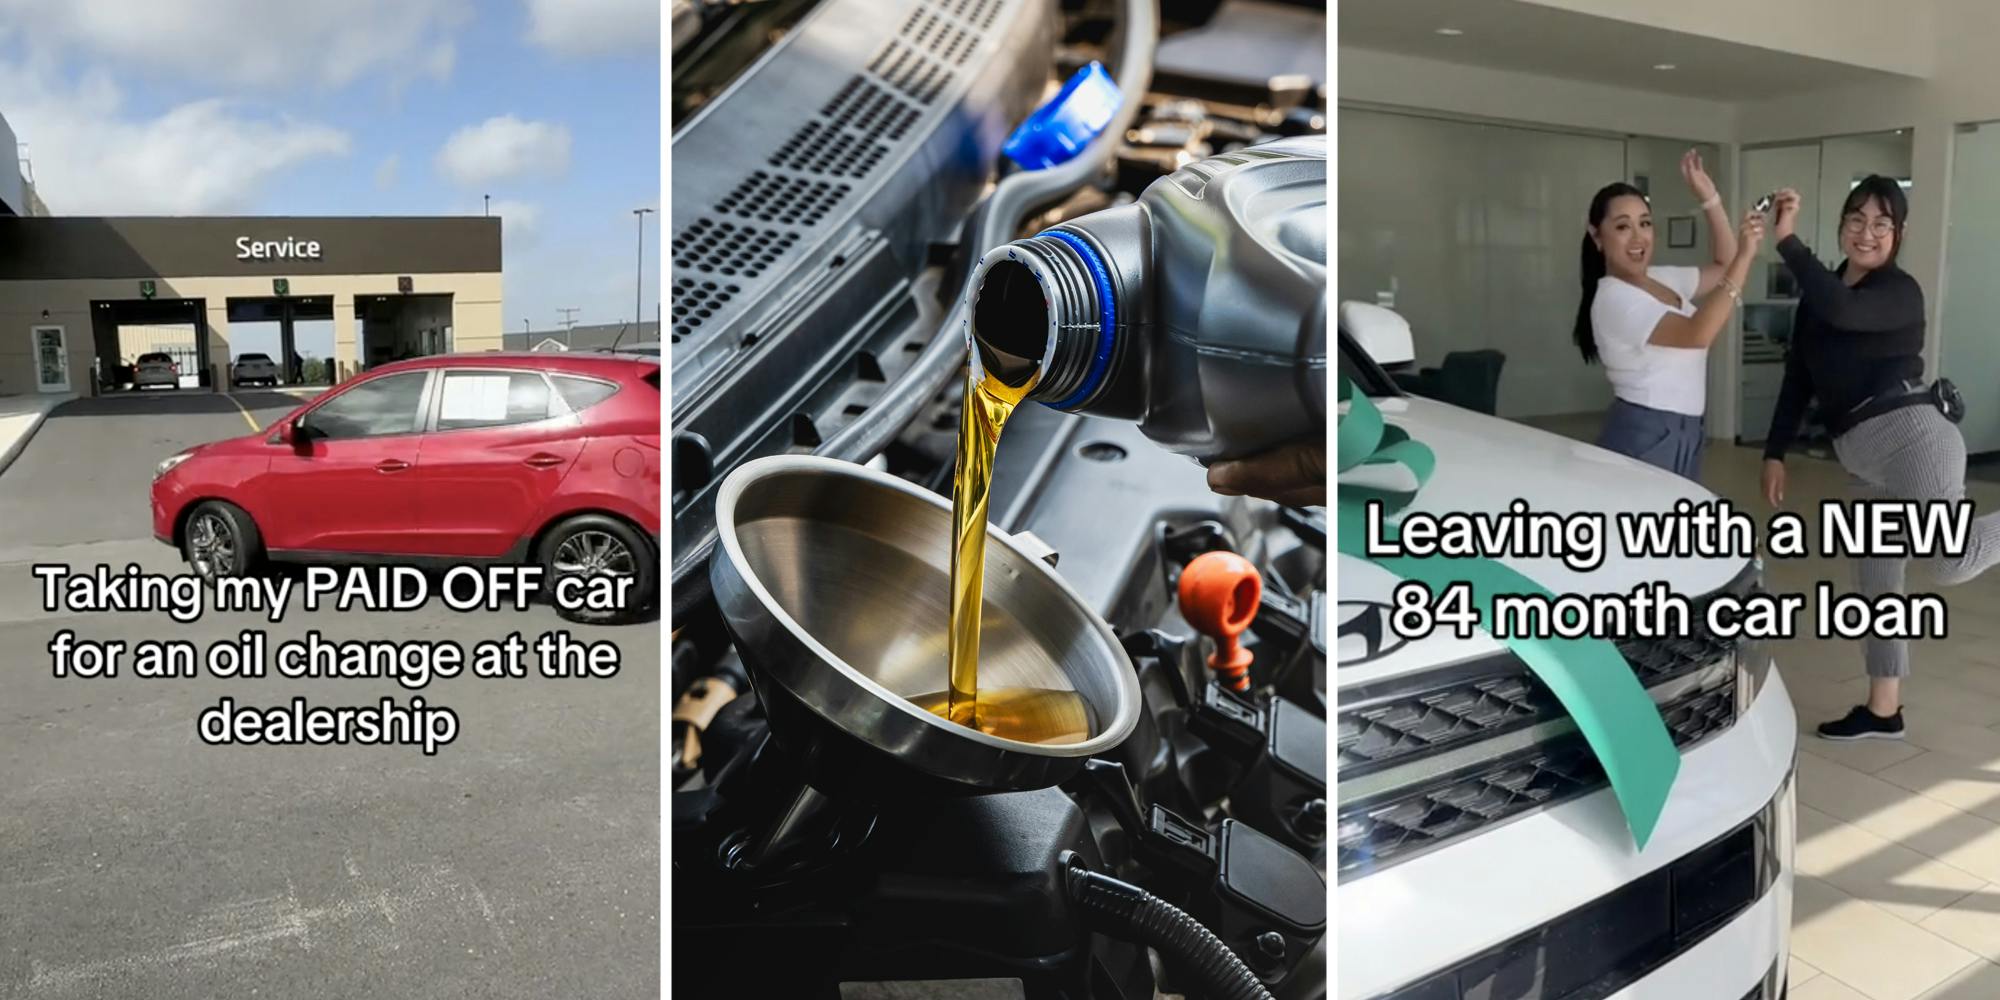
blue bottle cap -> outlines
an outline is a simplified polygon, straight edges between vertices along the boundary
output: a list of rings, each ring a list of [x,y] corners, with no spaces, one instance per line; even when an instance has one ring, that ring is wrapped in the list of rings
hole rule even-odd
[[[1105,130],[1122,103],[1122,96],[1115,82],[1098,62],[1093,61],[1075,73],[1057,95],[1034,111],[1007,140],[1002,152],[1018,165],[1027,170],[1047,169],[1068,161]]]

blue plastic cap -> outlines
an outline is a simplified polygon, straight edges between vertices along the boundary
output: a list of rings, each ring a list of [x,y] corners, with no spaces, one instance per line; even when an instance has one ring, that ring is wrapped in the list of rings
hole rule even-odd
[[[1121,105],[1122,96],[1116,83],[1098,62],[1093,61],[1071,77],[1056,96],[1034,111],[1008,139],[1003,149],[1006,156],[1024,169],[1037,170],[1057,166],[1071,159],[1106,129]]]

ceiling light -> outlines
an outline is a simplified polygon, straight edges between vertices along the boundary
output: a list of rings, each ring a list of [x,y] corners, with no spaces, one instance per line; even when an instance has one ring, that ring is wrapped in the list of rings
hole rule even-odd
[[[1654,69],[1660,71],[1672,71],[1678,67],[1672,63],[1658,63],[1653,66]]]
[[[1435,33],[1442,36],[1451,37],[1456,37],[1461,36],[1465,33],[1460,29],[1449,27],[1441,27],[1436,29]]]

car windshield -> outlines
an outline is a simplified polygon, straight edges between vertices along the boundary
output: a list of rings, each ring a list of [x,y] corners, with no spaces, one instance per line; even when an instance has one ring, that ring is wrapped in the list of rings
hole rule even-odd
[[[269,356],[260,353],[250,353],[239,356],[239,362],[270,362]]]
[[[1339,374],[1350,381],[1365,394],[1371,397],[1386,397],[1400,394],[1394,383],[1383,369],[1368,356],[1344,329],[1339,335]]]
[[[154,353],[141,355],[137,362],[141,364],[158,363],[170,363],[169,355],[164,354]]]

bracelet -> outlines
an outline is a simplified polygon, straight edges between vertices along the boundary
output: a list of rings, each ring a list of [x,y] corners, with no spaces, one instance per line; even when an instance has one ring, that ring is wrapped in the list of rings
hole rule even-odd
[[[1733,301],[1740,301],[1740,294],[1739,290],[1733,282],[1725,276],[1718,276],[1718,282],[1730,297]]]
[[[1721,204],[1722,199],[1719,193],[1712,196],[1700,204],[1699,209],[1705,211],[1710,208],[1715,207]]]

